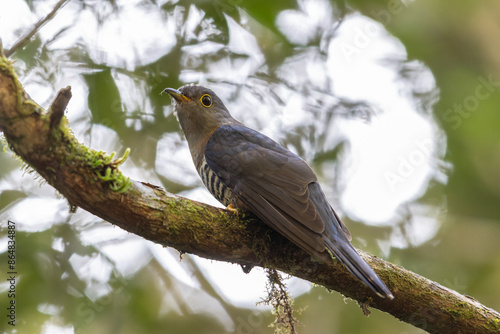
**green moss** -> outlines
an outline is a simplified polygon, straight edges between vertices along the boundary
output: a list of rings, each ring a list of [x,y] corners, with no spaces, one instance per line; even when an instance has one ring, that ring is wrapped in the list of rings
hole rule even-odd
[[[92,150],[79,143],[72,132],[66,117],[62,117],[58,125],[49,130],[51,112],[44,113],[42,108],[33,101],[27,98],[14,70],[12,62],[4,57],[0,57],[0,71],[2,71],[12,78],[16,87],[17,109],[23,115],[28,115],[37,112],[40,116],[46,129],[50,131],[50,140],[58,144],[49,146],[49,151],[61,158],[61,168],[65,165],[78,166],[77,160],[81,165],[90,167],[93,171],[96,179],[86,181],[93,183],[99,179],[108,183],[111,190],[118,193],[122,193],[127,191],[131,187],[132,183],[130,179],[122,174],[118,167],[125,162],[130,152],[128,147],[123,156],[114,160],[115,152],[108,156],[105,152]],[[51,167],[46,170],[52,174],[56,173],[55,169]]]
[[[75,139],[64,117],[61,125],[52,131],[53,137],[57,140],[66,142],[66,149],[70,154],[65,153],[61,164],[75,165],[75,161],[79,161],[82,165],[90,167],[93,171],[97,179],[85,180],[90,183],[94,183],[98,180],[108,183],[111,190],[118,193],[124,193],[131,187],[132,181],[117,168],[126,161],[130,153],[130,148],[127,148],[123,156],[117,159],[113,160],[116,154],[114,151],[109,155],[102,151],[96,151],[81,144]]]
[[[451,315],[455,318],[460,318],[469,319],[474,318],[474,311],[472,310],[471,309],[470,305],[465,302],[458,302],[453,305],[453,308],[449,309],[448,312]]]
[[[89,166],[93,169],[96,176],[101,180],[109,183],[111,190],[118,193],[126,192],[132,184],[130,178],[126,177],[118,168],[118,166],[125,162],[130,152],[130,148],[127,148],[123,156],[117,159],[113,160],[116,153],[114,152],[110,155],[108,155],[104,152],[101,151],[97,152],[88,148],[85,153],[85,157]]]
[[[179,221],[189,221],[189,225],[184,223],[178,224],[172,223],[165,226],[171,234],[186,234],[191,235],[194,240],[201,243],[200,236],[210,236],[210,238],[218,239],[227,238],[227,228],[235,229],[239,227],[245,229],[244,225],[239,224],[238,219],[224,211],[217,209],[213,209],[201,206],[195,202],[181,198],[169,197],[163,197],[162,202],[165,206],[164,211],[166,216],[171,215],[180,217]],[[235,231],[235,237],[239,234]]]
[[[492,319],[492,320],[483,325],[483,327],[486,331],[494,333],[494,332],[499,333],[500,333],[500,320],[498,319]]]
[[[494,331],[495,329],[499,334],[500,332],[500,320],[498,319],[494,319],[493,322],[492,326],[494,327]]]
[[[493,319],[493,321],[485,325],[485,328],[490,331],[494,331],[495,332],[500,333],[500,320],[498,319]]]
[[[4,72],[13,79],[13,81],[16,87],[17,109],[21,114],[27,115],[36,110],[40,110],[39,106],[34,102],[30,100],[23,98],[23,87],[19,81],[14,69],[13,64],[11,61],[4,57],[0,57],[0,70]],[[28,106],[28,108],[25,107]]]

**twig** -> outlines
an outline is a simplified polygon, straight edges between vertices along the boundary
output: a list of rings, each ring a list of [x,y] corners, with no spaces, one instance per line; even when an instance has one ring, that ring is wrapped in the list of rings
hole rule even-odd
[[[5,51],[5,56],[10,57],[18,48],[22,47],[29,42],[29,41],[38,31],[42,26],[54,17],[59,9],[70,0],[60,0],[55,6],[50,13],[43,18],[39,20],[27,34],[19,39],[10,49]]]
[[[53,127],[58,126],[63,116],[68,103],[72,96],[71,91],[71,87],[67,86],[66,88],[62,88],[58,93],[55,99],[50,108],[51,111],[50,116],[50,128],[55,128]]]

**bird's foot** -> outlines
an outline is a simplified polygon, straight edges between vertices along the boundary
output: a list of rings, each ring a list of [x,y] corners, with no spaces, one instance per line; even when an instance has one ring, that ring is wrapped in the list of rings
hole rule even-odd
[[[232,205],[234,204],[229,204],[226,208],[226,210],[230,211],[235,214],[238,214],[238,209],[237,209]]]
[[[254,266],[253,265],[249,265],[241,264],[239,265],[241,266],[243,271],[245,274],[249,274],[251,270],[252,270]]]

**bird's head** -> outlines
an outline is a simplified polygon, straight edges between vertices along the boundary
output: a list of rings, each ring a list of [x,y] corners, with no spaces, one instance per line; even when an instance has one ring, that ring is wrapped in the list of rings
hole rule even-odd
[[[192,155],[194,150],[197,150],[208,139],[212,132],[222,125],[238,123],[231,115],[219,97],[211,90],[202,86],[196,85],[187,85],[179,88],[180,89],[167,88],[162,91],[169,94],[175,102],[175,109],[179,122],[189,144]]]
[[[184,131],[186,131],[185,125],[189,130],[202,131],[210,131],[224,124],[230,123],[234,120],[220,98],[210,89],[197,85],[188,85],[180,87],[177,91],[177,89],[167,88],[162,92],[166,92],[175,100],[175,110]],[[191,129],[193,125],[197,128]]]

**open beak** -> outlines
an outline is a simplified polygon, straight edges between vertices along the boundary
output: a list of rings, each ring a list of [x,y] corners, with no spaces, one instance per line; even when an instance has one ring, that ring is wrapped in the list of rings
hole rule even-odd
[[[191,101],[191,99],[190,99],[181,93],[179,90],[171,88],[165,88],[161,93],[166,92],[176,100],[176,102],[182,103]]]

